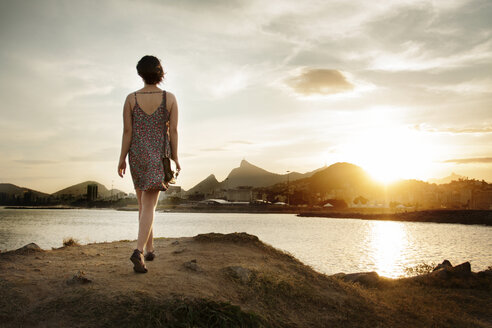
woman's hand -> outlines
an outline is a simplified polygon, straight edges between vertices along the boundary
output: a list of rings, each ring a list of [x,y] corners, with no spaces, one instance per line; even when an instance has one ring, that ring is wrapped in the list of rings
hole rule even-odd
[[[126,160],[124,159],[120,159],[118,166],[118,175],[123,178],[124,173],[125,175],[126,167]]]
[[[178,173],[181,169],[181,167],[178,159],[173,159],[174,163],[175,161],[176,170]]]

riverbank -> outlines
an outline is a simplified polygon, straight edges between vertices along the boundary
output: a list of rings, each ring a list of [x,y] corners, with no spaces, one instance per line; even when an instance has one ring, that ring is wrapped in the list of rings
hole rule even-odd
[[[378,220],[412,222],[422,222],[445,223],[492,226],[492,210],[458,210],[442,209],[401,212],[388,209],[371,208],[365,209],[355,208],[339,209],[341,210],[318,208],[309,208],[293,206],[237,205],[212,205],[190,206],[166,205],[158,205],[156,210],[160,212],[185,213],[239,213],[262,214],[295,214],[301,217],[320,217],[345,219],[347,218],[367,220]],[[138,205],[117,208],[96,208],[61,206],[6,206],[5,209],[95,209],[99,210],[104,209],[111,209],[121,211],[138,211]]]
[[[328,276],[319,273],[289,254],[260,241],[256,236],[243,233],[220,234],[210,233],[178,238],[160,238],[155,240],[156,259],[147,263],[149,273],[134,274],[129,258],[136,241],[124,241],[70,246],[44,251],[33,247],[0,254],[0,286],[2,293],[0,300],[0,320],[5,327],[30,326],[40,327],[59,326],[120,326],[124,327],[147,326],[182,327],[186,326],[249,327],[404,327],[489,327],[492,323],[492,311],[489,305],[492,301],[490,273],[468,273],[464,276],[441,277],[437,282],[430,279],[386,279],[373,274],[350,276],[340,275]]]
[[[34,209],[32,210],[39,209],[80,209],[80,207],[77,207],[65,205],[55,205],[53,206],[3,206],[3,208],[8,209]]]
[[[428,210],[408,212],[392,213],[357,213],[346,211],[332,211],[328,212],[314,211],[299,212],[298,216],[303,217],[317,217],[340,218],[351,218],[367,220],[386,220],[393,221],[416,222],[452,223],[467,224],[472,224],[492,226],[492,210]]]

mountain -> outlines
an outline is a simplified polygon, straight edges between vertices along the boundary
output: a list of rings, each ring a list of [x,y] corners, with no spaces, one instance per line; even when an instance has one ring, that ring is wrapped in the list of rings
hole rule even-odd
[[[196,192],[204,194],[209,194],[213,193],[214,190],[219,188],[220,184],[213,173],[205,179],[186,192],[187,196],[195,193]]]
[[[325,191],[335,189],[343,189],[356,187],[361,189],[373,187],[375,183],[363,169],[357,165],[345,162],[337,162],[322,170],[317,172],[307,179],[313,191]]]
[[[231,188],[235,188],[239,186],[246,186],[261,187],[271,185],[283,181],[287,181],[287,175],[282,175],[270,172],[252,164],[245,160],[242,160],[239,167],[232,169],[231,171],[225,180],[221,182],[221,186],[228,189]]]
[[[212,174],[192,188],[187,193],[188,195],[192,194],[196,191],[203,193],[210,193],[212,190],[221,188],[224,189],[229,189],[241,186],[263,187],[282,182],[293,181],[311,176],[324,168],[320,168],[303,174],[296,172],[291,172],[287,174],[281,174],[273,173],[252,164],[245,160],[242,160],[239,167],[232,169],[231,171],[225,180],[219,183],[213,174]]]
[[[287,174],[279,174],[270,172],[252,164],[245,160],[242,160],[239,167],[232,169],[231,171],[225,180],[221,182],[221,186],[225,188],[234,188],[241,186],[263,187],[272,185],[277,183],[297,180],[303,178],[311,176],[320,169],[302,174],[297,172],[291,172]]]
[[[459,175],[453,172],[449,176],[442,178],[434,178],[428,179],[429,184],[430,183],[441,184],[445,184],[449,183],[453,181],[456,181],[460,179],[467,179],[467,177]]]
[[[304,194],[303,198],[310,197],[316,194],[320,197],[326,197],[340,199],[345,199],[348,203],[358,196],[362,196],[366,197],[379,195],[383,192],[382,185],[376,182],[360,167],[354,164],[343,162],[338,162],[315,172],[311,177],[296,180],[290,184],[292,194],[299,192]],[[268,187],[267,193],[280,193],[284,192],[284,187],[280,185]]]
[[[109,190],[102,184],[95,181],[86,181],[81,183],[67,187],[52,194],[53,196],[70,195],[78,196],[87,194],[87,185],[92,184],[96,184],[98,187],[98,196],[103,197],[107,197],[111,196],[111,190]],[[119,193],[123,193],[123,191],[117,189],[113,189],[113,195]]]
[[[0,183],[0,193],[2,193],[6,194],[10,196],[18,195],[22,195],[27,192],[31,192],[38,197],[49,197],[49,194],[34,190],[24,187],[20,187],[16,185],[8,183]]]

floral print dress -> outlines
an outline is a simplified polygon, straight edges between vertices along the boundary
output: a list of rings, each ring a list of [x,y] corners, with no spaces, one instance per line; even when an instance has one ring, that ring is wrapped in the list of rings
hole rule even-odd
[[[135,189],[146,190],[159,190],[164,191],[168,189],[168,184],[164,184],[164,171],[162,159],[165,157],[171,158],[171,152],[169,132],[169,125],[170,113],[166,107],[166,91],[163,89],[161,105],[151,114],[146,114],[137,102],[136,92],[134,93],[135,99],[135,104],[132,110],[132,138],[129,151],[129,162],[131,174]],[[139,92],[142,93],[156,93],[154,92]]]

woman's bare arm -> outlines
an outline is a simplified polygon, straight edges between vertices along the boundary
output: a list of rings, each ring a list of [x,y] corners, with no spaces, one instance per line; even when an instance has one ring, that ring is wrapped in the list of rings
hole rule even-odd
[[[170,99],[172,100],[170,115],[170,133],[171,155],[171,159],[175,162],[177,170],[181,169],[179,162],[178,155],[178,128],[177,130],[178,122],[178,107],[177,102],[175,97],[172,93]]]
[[[123,128],[122,143],[120,157],[118,167],[118,174],[122,177],[126,170],[126,157],[128,153],[130,147],[132,136],[132,121],[131,106],[129,100],[129,94],[125,101],[123,112],[123,124],[124,122]]]

